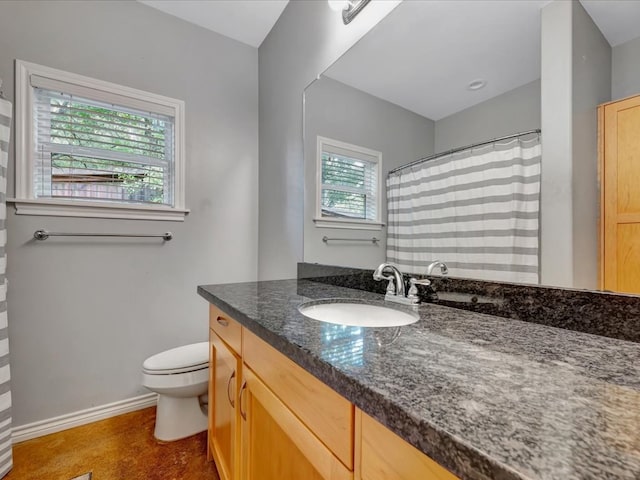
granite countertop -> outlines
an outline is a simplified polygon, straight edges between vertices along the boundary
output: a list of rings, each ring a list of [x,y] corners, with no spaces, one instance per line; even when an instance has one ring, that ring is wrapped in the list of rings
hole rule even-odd
[[[304,280],[286,280],[201,286],[198,293],[416,447],[464,479],[640,479],[640,344],[425,303],[417,310],[421,318],[417,323],[403,327],[377,329],[334,325],[305,318],[296,308],[303,302],[325,298],[348,298],[383,304],[383,295]]]

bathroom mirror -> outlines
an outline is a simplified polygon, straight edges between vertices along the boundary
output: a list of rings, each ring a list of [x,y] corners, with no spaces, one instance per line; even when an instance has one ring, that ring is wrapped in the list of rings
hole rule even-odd
[[[554,2],[546,0],[525,0],[516,2],[455,0],[451,1],[404,1],[304,90],[304,146],[305,180],[304,262],[371,268],[387,259],[387,227],[376,224],[387,222],[385,182],[389,171],[422,158],[450,150],[542,128],[543,155],[541,180],[539,268],[543,269],[540,284],[596,289],[598,270],[597,104],[640,93],[640,27],[629,20],[640,2],[582,1],[573,7],[573,68],[551,70],[540,58],[560,48],[562,31],[553,31]],[[329,142],[328,152],[342,159],[360,147],[381,154],[379,216],[363,224],[347,222],[341,213],[319,208],[318,191],[324,191],[319,172],[324,142]],[[553,123],[557,105],[553,98],[567,81],[574,92],[574,131],[562,133],[575,141],[584,140],[572,153],[585,158],[589,166],[579,167],[565,183],[555,164],[546,166],[561,130]],[[556,258],[569,237],[576,267],[569,281]],[[569,206],[569,219],[561,219],[562,196],[573,182],[578,201]],[[441,259],[463,265],[466,256],[450,257]],[[492,278],[463,269],[469,278]],[[540,86],[544,74],[546,87]],[[579,102],[583,111],[575,112]]]

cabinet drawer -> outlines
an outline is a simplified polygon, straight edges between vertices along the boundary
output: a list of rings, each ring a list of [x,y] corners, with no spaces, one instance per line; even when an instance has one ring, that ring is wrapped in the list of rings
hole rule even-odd
[[[241,351],[242,328],[240,324],[229,316],[213,305],[210,305],[210,328],[228,345],[239,355]]]
[[[243,360],[268,387],[333,453],[349,470],[353,470],[354,408],[352,404],[333,390],[250,332],[244,328],[243,337]]]
[[[359,426],[356,461],[356,478],[363,480],[385,480],[389,479],[404,480],[422,479],[427,480],[458,480],[458,478],[443,467],[375,420],[359,410],[356,410],[356,422]]]

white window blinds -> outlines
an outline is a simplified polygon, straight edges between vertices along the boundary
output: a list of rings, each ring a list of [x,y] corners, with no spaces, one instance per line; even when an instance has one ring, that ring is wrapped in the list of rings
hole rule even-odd
[[[330,218],[355,220],[376,221],[378,217],[378,164],[376,160],[368,155],[350,151],[325,145],[321,154],[321,217]]]
[[[35,137],[34,188],[36,198],[63,198],[174,206],[174,141],[175,119],[171,116],[61,92],[34,86],[33,118]]]

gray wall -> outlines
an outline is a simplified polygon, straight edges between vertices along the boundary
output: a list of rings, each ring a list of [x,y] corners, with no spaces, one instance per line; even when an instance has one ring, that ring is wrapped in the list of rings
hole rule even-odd
[[[503,136],[539,128],[541,124],[540,113],[540,81],[537,80],[439,120],[435,124],[435,152],[441,152]]]
[[[598,276],[598,223],[599,211],[598,156],[598,135],[597,106],[610,100],[612,80],[612,50],[608,42],[579,2],[573,2],[572,67],[572,138],[573,178],[572,182],[573,196],[573,287],[580,288],[596,289]]]
[[[315,215],[316,201],[316,143],[318,135],[376,150],[382,153],[382,221],[386,224],[386,211],[385,180],[389,170],[433,153],[434,143],[434,122],[431,120],[327,77],[322,77],[305,89],[305,133],[304,146],[305,168],[304,249],[304,262],[374,268],[386,259],[386,227],[381,231],[322,228],[316,227],[312,220]],[[326,235],[330,237],[349,238],[369,238],[373,235],[382,240],[377,246],[370,243],[324,243],[321,238]]]
[[[142,360],[168,347],[208,339],[207,303],[195,294],[197,284],[255,280],[257,273],[258,50],[187,23],[136,2],[1,1],[0,6],[0,70],[6,96],[13,97],[13,59],[17,58],[185,100],[186,104],[187,205],[191,210],[184,223],[169,222],[17,216],[8,208],[8,297],[14,425],[19,425],[147,393],[140,385]],[[37,228],[63,231],[174,232],[174,240],[164,245],[154,240],[76,240],[52,239],[36,244],[31,238]],[[13,179],[13,165],[8,178]]]
[[[293,278],[296,274],[296,263],[303,259],[303,193],[304,187],[302,125],[302,97],[304,88],[310,83],[374,25],[397,5],[398,1],[372,2],[348,25],[343,25],[339,13],[331,10],[324,1],[291,0],[267,37],[259,48],[259,113],[260,135],[259,218],[259,275],[260,279]]]
[[[573,282],[572,179],[572,143],[571,139],[572,95],[572,2],[558,0],[542,8],[541,23],[541,120],[543,140],[542,152],[541,211],[541,283],[549,285],[572,286]]]
[[[630,96],[640,94],[640,37],[635,39],[614,47],[612,54],[612,82],[611,99],[616,100]]]

